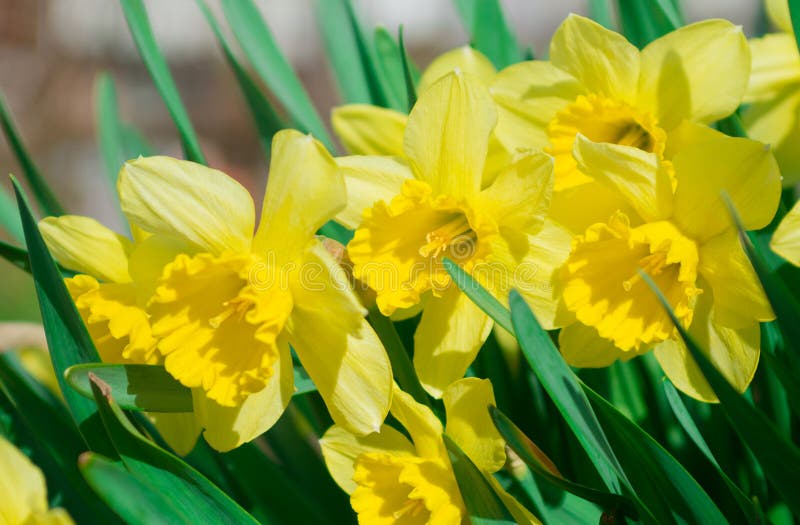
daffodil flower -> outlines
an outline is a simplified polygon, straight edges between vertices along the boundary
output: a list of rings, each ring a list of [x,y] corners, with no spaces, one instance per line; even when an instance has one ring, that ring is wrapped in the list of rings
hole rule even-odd
[[[0,496],[0,523],[7,525],[26,525],[30,524],[53,525],[70,525],[74,523],[68,513],[62,508],[48,509],[47,490],[44,477],[40,469],[10,442],[0,435]]]
[[[540,523],[498,484],[491,475],[503,467],[506,458],[503,440],[494,427],[487,410],[495,401],[492,386],[488,380],[466,378],[455,382],[446,389],[443,396],[446,413],[446,428],[430,410],[396,387],[394,391],[391,412],[409,434],[410,440],[399,431],[385,424],[378,433],[363,437],[355,436],[336,424],[327,431],[320,442],[326,465],[337,484],[350,495],[351,506],[356,511],[360,525],[376,525],[402,523],[410,525],[457,525],[467,521],[466,511],[442,436],[446,433],[484,473],[518,523]]]
[[[635,147],[597,143],[578,134],[574,150],[578,166],[624,199],[635,213],[615,212],[607,222],[593,224],[574,241],[572,252],[560,272],[564,307],[574,315],[575,322],[562,329],[559,340],[562,353],[570,364],[581,367],[600,367],[652,350],[667,375],[678,388],[699,400],[714,401],[713,393],[677,334],[673,324],[639,272],[647,273],[663,292],[680,321],[734,386],[743,392],[753,377],[759,357],[760,333],[759,322],[772,320],[774,315],[738,239],[721,194],[727,192],[748,230],[765,227],[774,216],[780,196],[780,173],[768,146],[752,140],[728,137],[707,127],[686,122],[675,131],[667,147],[678,152],[666,151],[671,161],[662,161],[657,153],[641,151]]]
[[[553,296],[552,275],[569,250],[568,232],[545,224],[552,183],[552,161],[547,155],[521,150],[488,187],[481,187],[490,134],[497,120],[495,106],[485,87],[467,73],[449,73],[424,91],[411,112],[405,130],[404,157],[354,156],[337,159],[346,179],[349,205],[336,219],[357,231],[347,248],[355,277],[377,292],[376,305],[385,316],[424,304],[423,314],[415,334],[414,365],[421,382],[432,395],[440,396],[445,387],[463,375],[493,327],[490,318],[456,287],[442,264],[445,256],[461,266],[500,298],[505,298],[510,287],[519,287],[547,326],[552,325],[557,301]]]
[[[186,247],[179,240],[151,235],[135,227],[131,228],[134,233],[133,241],[116,233],[89,217],[67,215],[44,218],[38,225],[48,247],[55,259],[63,266],[78,273],[73,277],[64,280],[103,362],[117,364],[162,364],[164,360],[156,348],[156,340],[152,333],[146,306],[155,289],[162,267]],[[164,439],[178,454],[185,455],[193,450],[201,429],[192,413],[148,413]]]
[[[744,102],[749,103],[743,113],[743,122],[750,137],[773,145],[776,158],[781,168],[785,185],[796,184],[800,179],[800,154],[796,145],[800,139],[800,56],[789,16],[787,0],[770,0],[766,2],[769,18],[781,31],[749,40],[752,56],[752,71]]]
[[[773,251],[795,266],[800,266],[800,200],[792,208],[782,219],[775,231],[770,242],[770,246]]]
[[[507,106],[516,98],[515,111],[517,118],[499,130],[498,138],[510,152],[521,146],[541,148],[555,157],[555,192],[552,205],[552,216],[578,233],[597,220],[603,220],[625,204],[586,174],[572,156],[574,143],[578,134],[596,143],[627,145],[662,158],[671,133],[685,120],[708,124],[732,113],[742,101],[750,70],[749,50],[741,28],[723,20],[707,20],[682,27],[652,42],[640,51],[622,36],[586,18],[573,14],[568,17],[555,32],[550,45],[549,61],[530,61],[512,65],[500,72],[492,87],[495,97],[502,93]]]

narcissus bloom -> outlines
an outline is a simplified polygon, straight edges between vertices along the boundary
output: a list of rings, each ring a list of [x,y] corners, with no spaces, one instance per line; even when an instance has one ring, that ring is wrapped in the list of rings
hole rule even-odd
[[[446,389],[443,396],[447,419],[445,428],[430,410],[396,387],[394,391],[391,413],[407,431],[411,439],[392,427],[383,425],[378,433],[363,437],[358,437],[335,425],[326,432],[320,442],[324,459],[333,478],[350,496],[351,505],[358,515],[359,524],[377,525],[401,523],[409,525],[457,525],[467,521],[466,511],[442,436],[443,431],[461,448],[478,468],[482,470],[518,523],[540,523],[497,483],[491,475],[503,466],[506,458],[503,439],[497,432],[488,414],[488,406],[494,404],[493,385],[487,380],[467,378],[455,382]]]
[[[27,525],[31,524],[52,525],[71,525],[73,521],[66,511],[60,508],[48,509],[47,490],[44,477],[40,469],[10,442],[0,435],[0,496],[0,523],[7,525]]]
[[[800,201],[793,206],[793,208],[782,219],[775,231],[771,240],[770,245],[773,251],[795,266],[800,266]]]
[[[702,400],[714,400],[712,393],[652,291],[639,275],[640,270],[651,276],[668,300],[678,318],[734,386],[743,391],[752,379],[759,358],[760,322],[775,318],[742,247],[720,194],[727,191],[748,230],[765,227],[775,214],[780,196],[780,173],[768,146],[753,140],[729,137],[704,126],[687,123],[676,129],[663,156],[626,146],[595,143],[578,134],[574,153],[578,166],[621,196],[635,212],[630,214],[618,211],[606,222],[594,224],[574,241],[572,252],[561,271],[562,301],[576,320],[560,332],[560,349],[569,363],[581,367],[599,367],[652,350],[668,377],[685,393]]]
[[[569,234],[545,223],[552,186],[552,161],[547,155],[521,150],[488,187],[481,187],[490,134],[497,120],[495,106],[485,87],[467,73],[450,73],[422,92],[409,117],[405,132],[403,157],[354,156],[336,159],[344,173],[348,194],[348,206],[336,219],[357,231],[348,247],[355,277],[377,292],[377,306],[386,316],[425,303],[421,319],[415,334],[414,364],[421,382],[432,395],[440,396],[445,387],[463,375],[492,329],[492,320],[456,287],[441,262],[447,256],[502,299],[513,286],[522,291],[544,323],[551,327],[556,305],[550,280],[552,273],[569,251]]]
[[[550,44],[549,61],[529,61],[510,66],[501,72],[491,89],[510,101],[516,98],[514,126],[506,126],[498,138],[510,152],[521,146],[543,148],[555,157],[555,191],[552,216],[579,232],[598,219],[603,220],[623,204],[614,200],[614,196],[585,173],[572,156],[574,143],[579,134],[596,143],[627,145],[662,158],[671,133],[683,120],[708,124],[732,113],[740,103],[747,85],[750,68],[749,50],[741,28],[722,20],[707,20],[680,28],[652,42],[640,51],[622,36],[584,17],[571,14],[557,30]]]
[[[752,56],[752,70],[747,92],[744,101],[749,104],[743,112],[743,121],[749,136],[772,145],[784,178],[784,184],[796,184],[800,179],[800,151],[796,146],[800,140],[800,56],[792,29],[787,0],[769,0],[767,4],[767,11],[771,20],[781,31],[750,40]]]

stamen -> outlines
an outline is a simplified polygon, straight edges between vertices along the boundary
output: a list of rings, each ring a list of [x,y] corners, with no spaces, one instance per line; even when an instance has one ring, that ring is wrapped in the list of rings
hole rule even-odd
[[[393,518],[397,520],[405,516],[416,517],[420,515],[425,509],[425,507],[422,500],[414,499],[408,499],[403,505],[403,506],[392,514]]]
[[[465,243],[472,243],[477,239],[477,235],[472,230],[466,217],[462,214],[458,214],[456,217],[444,225],[426,234],[426,244],[420,247],[419,254],[424,257],[438,257],[448,248],[460,246]]]

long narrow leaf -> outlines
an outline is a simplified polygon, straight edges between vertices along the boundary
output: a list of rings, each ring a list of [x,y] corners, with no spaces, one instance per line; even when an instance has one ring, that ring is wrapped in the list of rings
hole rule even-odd
[[[15,240],[19,242],[24,242],[24,234],[17,210],[16,204],[4,188],[0,185],[0,227],[4,230]]]
[[[461,291],[465,293],[475,304],[490,316],[493,320],[510,333],[514,332],[511,319],[511,315],[505,307],[474,279],[465,271],[455,263],[446,257],[443,261],[445,268]]]
[[[471,35],[472,46],[490,59],[498,69],[502,68],[522,60],[522,53],[514,35],[503,14],[499,0],[454,0],[465,27]]]

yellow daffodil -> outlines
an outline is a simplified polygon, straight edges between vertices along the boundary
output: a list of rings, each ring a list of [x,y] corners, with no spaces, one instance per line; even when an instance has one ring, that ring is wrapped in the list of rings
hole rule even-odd
[[[673,130],[685,120],[708,124],[732,113],[740,103],[747,84],[750,68],[749,50],[741,28],[723,20],[707,20],[680,28],[652,42],[640,51],[622,36],[584,17],[571,14],[556,31],[550,45],[549,61],[530,61],[512,65],[500,72],[491,87],[496,99],[502,94],[506,106],[513,107],[516,118],[497,133],[499,141],[511,152],[522,146],[541,148],[555,157],[555,190],[551,214],[578,233],[626,204],[584,172],[573,157],[573,147],[578,134],[596,143],[627,145],[661,158]]]
[[[782,219],[775,231],[771,240],[770,245],[773,251],[795,266],[800,266],[800,200],[792,208]]]
[[[161,269],[185,247],[179,240],[156,236],[152,236],[134,227],[134,241],[116,233],[89,217],[67,215],[44,218],[39,224],[39,228],[54,258],[63,266],[78,273],[64,280],[103,362],[117,364],[163,364],[164,359],[156,349],[156,341],[151,330],[146,304],[154,292]],[[191,452],[201,431],[192,413],[149,413],[151,418],[168,444],[181,456]]]
[[[753,140],[729,137],[703,126],[686,122],[673,132],[665,154],[671,161],[661,160],[661,155],[629,146],[596,143],[578,134],[574,153],[578,166],[624,198],[634,213],[615,212],[607,222],[596,223],[575,239],[572,252],[561,271],[562,302],[576,320],[560,332],[560,349],[569,363],[581,367],[605,367],[617,359],[627,359],[652,349],[666,374],[679,389],[700,400],[714,400],[713,394],[676,333],[673,324],[646,283],[639,276],[640,269],[650,276],[664,293],[678,318],[734,386],[743,391],[752,379],[758,361],[760,338],[759,322],[773,319],[773,314],[749,262],[744,253],[721,196],[723,190],[729,194],[747,229],[766,227],[776,211],[780,195],[780,174],[768,146]]]
[[[750,80],[744,102],[749,103],[743,114],[743,122],[750,137],[773,145],[776,157],[784,177],[784,184],[796,184],[800,179],[800,152],[796,146],[800,141],[800,57],[792,28],[786,0],[769,0],[766,4],[769,17],[781,32],[768,34],[760,38],[751,39],[752,69]]]
[[[569,235],[563,230],[545,223],[552,183],[552,161],[547,155],[521,150],[486,189],[481,187],[490,134],[497,120],[495,106],[485,87],[467,73],[449,73],[424,90],[410,115],[405,130],[403,157],[354,156],[337,159],[347,182],[348,206],[336,219],[357,231],[347,248],[355,277],[377,292],[377,307],[386,315],[425,304],[415,336],[414,364],[421,382],[432,395],[440,396],[445,387],[463,375],[493,327],[489,317],[460,292],[441,263],[445,256],[453,260],[500,298],[505,298],[510,287],[520,288],[545,324],[552,328],[556,303],[550,278],[569,250]]]
[[[359,437],[336,425],[329,429],[321,440],[322,453],[332,477],[350,497],[350,501],[361,525],[403,524],[412,525],[458,525],[467,521],[466,511],[442,436],[445,432],[484,473],[518,523],[539,523],[536,519],[499,486],[491,475],[503,467],[506,459],[503,439],[497,432],[488,414],[488,406],[494,404],[493,385],[487,380],[467,378],[455,382],[446,389],[443,396],[447,418],[445,428],[430,410],[396,387],[394,391],[391,412],[411,438],[385,424],[377,434]]]
[[[68,525],[74,523],[67,512],[60,508],[48,509],[47,490],[44,477],[40,469],[10,442],[0,435],[0,522],[4,525]]]

